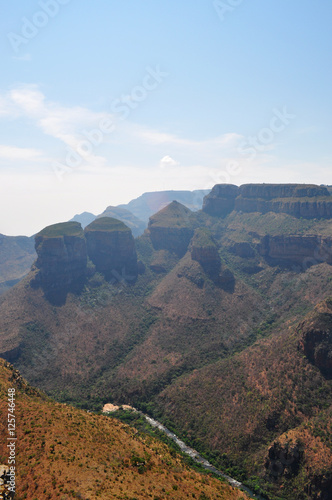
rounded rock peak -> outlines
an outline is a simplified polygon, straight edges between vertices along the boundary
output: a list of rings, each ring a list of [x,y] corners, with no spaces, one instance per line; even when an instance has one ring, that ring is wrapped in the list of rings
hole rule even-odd
[[[127,231],[131,232],[130,228],[121,221],[117,219],[110,217],[101,217],[96,219],[88,225],[85,229],[85,233],[92,231],[103,231],[107,232],[118,231]]]

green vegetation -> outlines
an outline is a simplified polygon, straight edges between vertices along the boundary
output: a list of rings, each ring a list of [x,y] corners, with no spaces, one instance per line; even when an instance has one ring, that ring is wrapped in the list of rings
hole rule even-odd
[[[161,210],[150,218],[149,226],[168,227],[174,227],[179,228],[188,227],[192,227],[193,223],[193,212],[181,204],[176,201],[174,201],[168,205],[168,206]]]
[[[58,498],[83,498],[89,500],[107,500],[111,498],[146,500],[147,492],[151,492],[151,498],[171,498],[175,500],[186,498],[196,498],[196,494],[206,494],[208,499],[226,498],[230,500],[239,500],[244,497],[242,493],[215,479],[198,473],[187,466],[178,455],[155,437],[140,433],[115,419],[93,414],[51,401],[38,391],[28,386],[20,374],[4,361],[0,359],[0,391],[2,403],[0,410],[0,432],[3,436],[7,435],[7,408],[6,401],[9,387],[15,389],[15,414],[19,423],[15,432],[19,446],[18,465],[16,469],[16,496],[21,499],[54,500]],[[1,463],[6,463],[8,459],[7,440],[0,440],[0,455]]]
[[[102,217],[96,219],[85,228],[85,232],[96,231],[104,231],[108,232],[117,231],[125,232],[130,230],[123,222],[117,219],[110,217]]]
[[[47,238],[57,238],[61,237],[66,236],[84,237],[84,233],[81,225],[77,222],[72,221],[70,222],[60,223],[45,227],[45,228],[36,235],[36,238],[40,237]]]
[[[298,234],[302,235],[311,234],[331,235],[332,227],[332,221],[321,219],[309,219],[297,218],[287,214],[270,212],[266,214],[254,213],[246,213],[232,212],[227,218],[225,222],[228,228],[232,233],[232,239],[236,241],[251,241],[253,236],[249,234],[255,232],[260,235],[268,234],[273,235],[287,234],[291,235]]]
[[[192,240],[192,244],[195,246],[202,247],[216,247],[216,244],[214,240],[210,230],[206,228],[199,228],[197,229],[196,229]]]

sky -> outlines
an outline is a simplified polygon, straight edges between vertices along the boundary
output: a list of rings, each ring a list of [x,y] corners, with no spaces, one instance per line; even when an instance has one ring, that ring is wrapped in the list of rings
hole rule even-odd
[[[332,25],[332,0],[166,0],[10,0],[0,0],[0,233],[8,235],[31,235],[50,224],[65,221],[84,211],[100,214],[107,206],[125,203],[147,191],[208,189],[219,183],[303,183],[332,184],[331,153]]]

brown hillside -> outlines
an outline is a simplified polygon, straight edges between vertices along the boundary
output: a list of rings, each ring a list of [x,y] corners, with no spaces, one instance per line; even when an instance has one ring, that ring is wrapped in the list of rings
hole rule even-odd
[[[330,487],[327,480],[332,474],[331,450],[332,446],[331,435],[328,430],[331,425],[331,414],[330,407],[332,399],[332,384],[303,355],[298,345],[302,338],[301,328],[290,327],[283,330],[277,334],[259,342],[233,357],[216,363],[181,378],[161,393],[157,399],[159,407],[165,418],[176,423],[177,428],[193,439],[194,443],[204,449],[222,450],[233,463],[241,464],[248,472],[266,480],[265,464],[267,459],[269,445],[277,438],[282,442],[287,438],[277,437],[285,433],[290,437],[289,431],[302,425],[295,433],[303,444],[302,457],[293,486],[300,496],[301,491],[308,490],[320,481],[322,491]],[[327,308],[325,302],[316,309],[320,311]],[[298,496],[294,497],[288,490],[286,498],[303,498]],[[321,461],[317,462],[317,450],[321,451]],[[275,491],[283,484],[282,479],[276,486]],[[329,327],[332,330],[332,321],[330,316]],[[268,481],[274,482],[274,478],[268,477]],[[304,498],[317,498],[309,496]]]
[[[165,445],[150,437],[146,436],[114,419],[81,411],[49,400],[37,391],[28,386],[16,370],[0,359],[0,379],[1,409],[0,430],[2,438],[0,442],[0,462],[5,465],[8,459],[7,438],[7,388],[15,388],[16,437],[16,474],[17,498],[31,500],[80,498],[86,500],[107,499],[167,499],[203,498],[214,499],[247,499],[245,494],[207,475],[201,475],[185,466],[179,456],[172,456],[169,449]]]
[[[271,447],[275,457],[285,452],[280,436],[312,421],[314,439],[317,419],[330,403],[330,331],[321,326],[311,327],[309,312],[326,297],[332,295],[332,267],[330,258],[331,220],[300,219],[284,213],[231,213],[222,219],[201,212],[190,213],[179,204],[173,204],[152,218],[159,228],[153,241],[153,225],[135,242],[140,273],[134,283],[119,279],[108,282],[89,262],[81,291],[70,291],[62,304],[49,303],[41,288],[33,288],[35,270],[0,299],[0,354],[15,365],[29,381],[59,401],[74,404],[81,408],[99,410],[105,402],[129,403],[151,412],[188,438],[194,446],[214,456],[220,466],[239,479],[249,479],[273,494],[278,494],[286,475],[275,483],[265,466]],[[293,480],[286,481],[298,493],[314,482],[302,461]],[[302,237],[314,239],[314,246],[307,247]],[[293,500],[291,491],[286,490],[285,499]],[[311,447],[304,442],[306,458]]]

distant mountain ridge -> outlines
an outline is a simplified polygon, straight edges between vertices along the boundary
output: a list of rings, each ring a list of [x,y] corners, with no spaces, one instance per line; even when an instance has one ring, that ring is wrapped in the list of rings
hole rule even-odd
[[[272,499],[330,499],[332,492],[332,406],[332,301],[332,218],[303,218],[284,212],[246,212],[239,210],[217,214],[201,210],[194,212],[178,202],[173,201],[151,217],[147,230],[133,241],[130,229],[117,220],[105,217],[91,223],[85,236],[79,224],[73,222],[50,226],[37,235],[39,260],[28,276],[0,298],[0,355],[18,367],[31,383],[45,390],[57,400],[99,410],[105,402],[129,403],[153,415],[208,458],[210,462],[240,480],[248,480],[250,487]],[[277,186],[255,185],[244,189],[248,199],[288,196],[293,189],[294,199],[314,199],[323,192],[316,186]],[[215,187],[217,208],[224,207],[225,193],[236,193],[237,188],[224,185]],[[47,291],[67,285],[65,300],[56,304],[48,299]],[[132,282],[127,278],[126,264],[131,265],[134,257],[137,274]],[[71,289],[71,278],[81,280],[81,288]],[[88,262],[84,250],[90,237]],[[60,270],[51,276],[48,270],[56,267]],[[39,273],[47,279],[38,283]]]
[[[159,211],[173,201],[177,201],[191,210],[196,211],[202,209],[203,200],[204,196],[208,194],[210,190],[179,191],[174,190],[165,191],[148,192],[133,200],[126,204],[119,205],[118,207],[125,208],[132,212],[137,217],[147,224],[150,217]]]
[[[98,215],[88,212],[76,214],[69,222],[79,222],[83,229],[96,219],[105,216],[118,219],[126,224],[131,230],[134,237],[140,236],[147,227],[149,217],[174,200],[179,201],[193,210],[199,210],[202,206],[203,198],[210,190],[198,190],[194,191],[165,191],[146,193],[127,204],[107,207],[104,212]],[[34,237],[29,238],[24,236],[12,237],[0,235],[0,295],[9,289],[28,273],[33,262],[37,257],[34,247]]]
[[[127,204],[121,204],[117,206],[108,206],[102,214],[97,215],[87,212],[75,215],[71,220],[81,223],[83,229],[96,218],[107,216],[119,219],[130,227],[135,238],[143,233],[147,226],[150,216],[156,213],[173,201],[177,201],[191,210],[196,211],[202,209],[203,199],[211,190],[178,191],[174,190],[169,191],[148,192],[131,201]]]
[[[7,290],[21,279],[28,273],[35,258],[34,241],[34,237],[18,236],[7,236],[0,234],[0,294]]]

